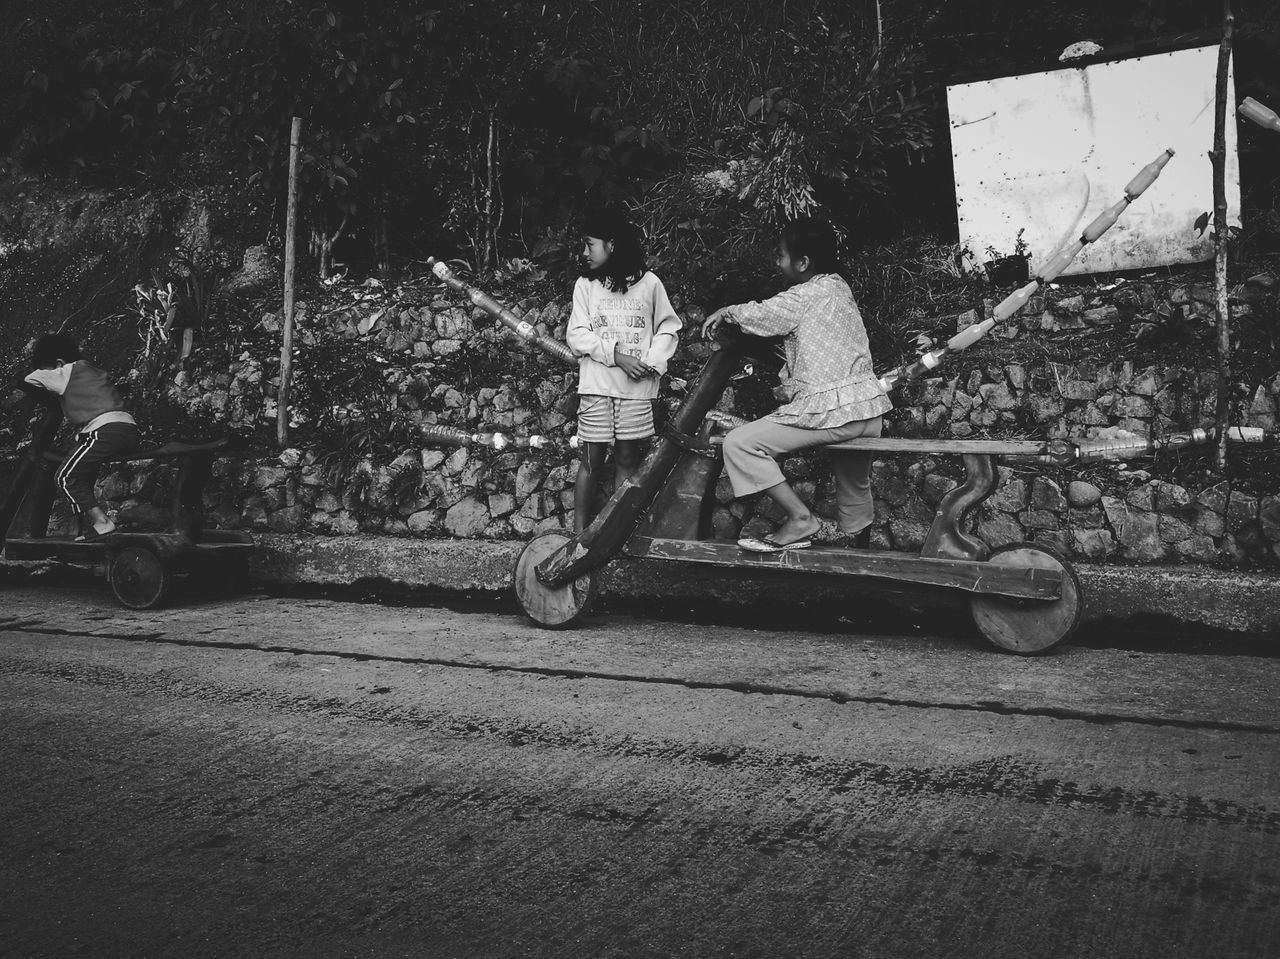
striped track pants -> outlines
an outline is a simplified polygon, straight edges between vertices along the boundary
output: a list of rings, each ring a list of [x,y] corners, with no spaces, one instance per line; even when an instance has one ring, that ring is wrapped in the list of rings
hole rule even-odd
[[[55,483],[60,492],[70,500],[75,514],[83,513],[97,505],[94,487],[102,463],[136,448],[140,442],[137,426],[127,423],[107,423],[89,432],[76,434],[74,446],[55,474]]]

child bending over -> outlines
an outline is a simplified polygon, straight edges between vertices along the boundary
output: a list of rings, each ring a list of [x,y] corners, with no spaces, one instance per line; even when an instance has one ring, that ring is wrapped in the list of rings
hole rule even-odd
[[[659,381],[675,351],[682,326],[658,277],[647,269],[638,230],[619,213],[599,210],[588,217],[584,225],[583,271],[574,288],[572,311],[567,326],[566,343],[579,358],[579,393],[578,436],[581,443],[581,458],[575,486],[574,529],[579,533],[591,522],[606,451],[613,444],[616,483],[620,485],[636,472],[649,437],[654,434],[653,404],[658,395]]]
[[[785,365],[779,390],[787,403],[765,417],[731,431],[724,440],[724,465],[737,498],[763,491],[781,507],[787,518],[770,536],[739,539],[740,548],[764,553],[807,548],[821,523],[785,481],[776,459],[801,449],[880,435],[883,415],[893,407],[873,372],[866,330],[847,282],[838,273],[837,241],[831,225],[807,217],[795,220],[782,231],[776,264],[791,288],[769,299],[721,308],[708,317],[703,327],[704,336],[712,336],[722,322],[734,323],[747,333],[767,337],[784,336]],[[861,452],[831,451],[840,530],[855,536],[854,545],[866,547],[874,514],[870,485],[871,454]]]
[[[24,378],[24,389],[37,388],[57,396],[65,418],[76,432],[73,447],[55,474],[55,483],[80,518],[81,534],[76,537],[77,541],[98,539],[115,531],[116,526],[97,502],[94,487],[102,462],[137,448],[139,435],[134,419],[125,409],[121,396],[111,384],[107,374],[84,359],[75,340],[67,334],[56,333],[40,336],[31,347],[31,360],[36,369]],[[21,398],[20,392],[10,399]]]

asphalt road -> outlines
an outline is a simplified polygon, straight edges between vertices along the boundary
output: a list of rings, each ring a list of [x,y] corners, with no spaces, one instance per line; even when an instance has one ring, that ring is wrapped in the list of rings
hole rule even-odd
[[[104,589],[19,587],[0,591],[0,954],[13,957],[626,957],[1271,957],[1280,952],[1280,658],[1071,646],[1038,660],[1002,655],[966,638],[852,636],[598,615],[578,631],[536,631],[512,614],[255,596],[148,613],[120,611]]]

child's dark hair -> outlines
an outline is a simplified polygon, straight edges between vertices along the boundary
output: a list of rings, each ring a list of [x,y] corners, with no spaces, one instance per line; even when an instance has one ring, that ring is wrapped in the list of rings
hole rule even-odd
[[[781,241],[794,260],[807,255],[816,273],[841,273],[839,250],[839,239],[833,226],[827,220],[807,216],[797,218],[786,225],[781,234]]]
[[[590,279],[599,279],[608,290],[615,292],[624,292],[641,279],[647,268],[642,239],[639,229],[621,212],[610,207],[591,210],[584,219],[582,230],[583,235],[613,242],[614,246],[607,262],[599,269],[584,268],[582,275]]]
[[[78,345],[73,337],[64,333],[49,333],[37,338],[31,348],[31,360],[38,367],[46,367],[54,365],[57,361],[70,362],[81,359],[82,354]]]

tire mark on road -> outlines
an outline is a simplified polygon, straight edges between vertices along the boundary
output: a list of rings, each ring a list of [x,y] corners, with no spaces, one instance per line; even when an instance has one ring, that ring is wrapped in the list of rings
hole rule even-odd
[[[771,776],[793,776],[836,795],[857,790],[876,790],[900,797],[965,796],[1002,799],[1030,805],[1079,808],[1136,818],[1171,819],[1188,823],[1227,826],[1270,835],[1280,834],[1280,810],[1197,796],[1138,791],[1118,786],[1086,785],[1043,775],[1037,765],[1008,756],[976,763],[941,768],[902,766],[737,746],[729,752],[671,740],[621,736],[602,736],[595,730],[494,717],[330,697],[299,696],[268,689],[223,686],[174,677],[162,671],[140,675],[104,665],[0,658],[0,674],[24,675],[140,694],[232,706],[245,706],[292,714],[313,715],[416,730],[448,737],[478,737],[510,747],[538,747],[701,766],[727,766]]]
[[[435,657],[418,657],[305,648],[270,644],[180,639],[161,633],[117,633],[75,630],[35,625],[17,631],[29,633],[156,644],[167,646],[334,658],[364,663],[372,662],[542,676],[572,680],[591,680],[671,686],[699,690],[712,690],[803,699],[924,710],[940,710],[1051,719],[1099,725],[1125,724],[1204,731],[1280,735],[1280,726],[1243,722],[1146,716],[1123,713],[1095,712],[1058,707],[1026,707],[990,700],[967,702],[935,701],[871,695],[859,695],[743,681],[717,681],[556,667],[529,666]],[[0,633],[10,629],[0,624]]]
[[[7,631],[32,631],[40,628],[41,621],[37,619],[26,619],[15,617],[0,617],[0,632]]]

